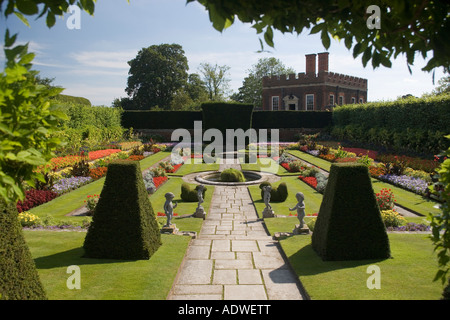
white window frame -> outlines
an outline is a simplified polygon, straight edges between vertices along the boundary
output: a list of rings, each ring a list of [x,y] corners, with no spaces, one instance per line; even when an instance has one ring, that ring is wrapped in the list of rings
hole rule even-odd
[[[364,102],[363,98],[360,98],[359,101],[360,104],[364,103]]]
[[[279,96],[272,96],[271,99],[272,102],[271,105],[273,111],[278,111],[280,106],[280,101]],[[275,100],[276,102],[276,107],[275,104]]]
[[[356,99],[357,98],[353,97],[352,96],[351,101],[352,104],[356,104]]]
[[[335,104],[334,94],[330,94],[329,97],[329,104],[330,106],[334,106]]]
[[[340,95],[339,98],[339,105],[344,105],[344,96]]]
[[[315,98],[314,94],[306,94],[305,97],[305,110],[308,111],[313,111],[314,109],[314,98]],[[312,107],[310,110],[308,103],[308,98],[311,97],[312,97]]]

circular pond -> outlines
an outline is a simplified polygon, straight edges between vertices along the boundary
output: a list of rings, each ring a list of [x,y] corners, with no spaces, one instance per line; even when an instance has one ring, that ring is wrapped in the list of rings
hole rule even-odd
[[[206,171],[208,172],[203,172],[195,176],[195,181],[202,184],[219,185],[230,186],[247,185],[258,184],[265,181],[269,180],[269,174],[261,172],[247,171],[242,171],[246,180],[245,182],[226,182],[220,181],[220,171]]]

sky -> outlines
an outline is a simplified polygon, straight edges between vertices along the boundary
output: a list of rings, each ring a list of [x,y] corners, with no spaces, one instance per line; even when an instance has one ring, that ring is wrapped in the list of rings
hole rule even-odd
[[[204,62],[229,66],[230,89],[237,92],[248,72],[261,58],[272,57],[278,59],[287,67],[293,68],[297,73],[305,71],[305,54],[329,51],[329,71],[368,79],[368,101],[394,100],[400,96],[410,94],[420,97],[422,94],[431,92],[437,85],[437,81],[444,76],[442,69],[435,69],[435,85],[432,81],[432,74],[420,70],[426,63],[421,57],[417,58],[410,75],[407,67],[406,58],[402,55],[392,62],[392,68],[380,67],[374,70],[370,63],[364,68],[360,57],[354,59],[350,51],[340,42],[333,40],[328,51],[324,48],[318,35],[310,35],[308,30],[303,31],[300,35],[275,32],[274,38],[275,48],[265,47],[268,52],[258,52],[261,48],[258,35],[251,25],[237,21],[230,27],[221,33],[213,28],[207,11],[197,2],[186,4],[186,0],[129,0],[97,0],[94,17],[82,12],[80,18],[80,29],[69,29],[66,23],[72,19],[70,13],[59,19],[51,29],[46,26],[44,18],[29,18],[30,27],[26,26],[13,15],[6,20],[2,17],[0,24],[2,36],[6,27],[13,33],[18,33],[18,42],[23,43],[29,42],[30,51],[37,53],[32,68],[39,71],[41,77],[54,78],[53,84],[65,88],[63,94],[86,97],[95,105],[111,106],[115,98],[126,97],[125,89],[127,85],[129,66],[127,62],[136,57],[137,53],[143,48],[164,43],[181,45],[188,60],[189,73],[199,73],[199,65]],[[0,53],[0,62],[4,63],[3,49]]]

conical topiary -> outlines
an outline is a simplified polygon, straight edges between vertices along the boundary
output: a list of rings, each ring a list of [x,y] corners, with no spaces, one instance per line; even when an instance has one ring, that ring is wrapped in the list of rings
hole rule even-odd
[[[348,260],[381,259],[390,257],[390,251],[389,240],[379,210],[367,167],[361,164],[333,164],[331,168],[329,178],[312,237],[312,247],[323,260]]]
[[[93,258],[104,258],[129,260],[144,259],[149,259],[161,244],[159,227],[145,187],[139,163],[135,161],[116,161],[109,164],[106,179],[88,231],[84,242],[85,256]]]
[[[14,203],[6,204],[4,200],[0,198],[0,300],[47,300],[45,291],[40,281],[36,266],[22,233],[22,228],[18,219],[18,212]]]

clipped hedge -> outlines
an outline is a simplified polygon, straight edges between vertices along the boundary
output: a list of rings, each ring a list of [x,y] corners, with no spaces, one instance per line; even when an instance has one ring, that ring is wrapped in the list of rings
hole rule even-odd
[[[226,129],[242,129],[245,131],[252,127],[252,123],[253,105],[249,104],[218,102],[211,102],[207,103],[203,103],[201,107],[202,109],[203,129],[206,130],[212,128],[218,129],[225,134]]]
[[[181,186],[181,194],[180,196],[183,201],[188,202],[198,202],[198,191],[199,185],[197,185],[193,190],[188,183],[183,183]],[[202,194],[204,200],[207,188],[208,187],[204,187]]]
[[[245,182],[246,180],[244,174],[240,171],[236,169],[232,168],[228,168],[228,169],[223,170],[220,175],[220,180],[223,182]]]
[[[362,164],[348,163],[344,164],[332,164],[328,181],[312,237],[312,247],[323,260],[350,260],[381,259],[390,258],[390,248],[389,241],[372,186],[368,168]]]
[[[179,128],[190,129],[194,129],[194,121],[202,121],[202,111],[153,111],[131,110],[123,111],[121,125],[126,128],[143,129],[175,129]]]
[[[287,199],[288,195],[288,191],[287,186],[285,182],[281,182],[278,186],[272,186],[270,182],[265,181],[261,183],[259,187],[261,190],[261,198],[264,199],[264,192],[262,188],[265,186],[270,186],[272,187],[271,191],[271,195],[270,202],[283,202]]]
[[[85,256],[91,258],[132,260],[139,259],[149,259],[161,244],[161,239],[158,224],[144,184],[140,167],[138,161],[121,161],[117,160],[109,164],[103,188],[84,242]]]
[[[450,132],[450,95],[442,95],[423,98],[411,98],[387,102],[379,102],[347,105],[336,107],[333,112],[333,128],[331,132],[336,138],[366,143],[371,143],[401,151],[411,151],[435,154],[448,148],[448,141],[443,137]]]
[[[325,111],[253,111],[252,124],[253,128],[258,129],[287,128],[324,128],[332,125],[332,113]]]
[[[22,227],[18,218],[18,213],[14,203],[7,204],[0,198],[0,294],[0,300],[47,300],[45,291],[40,281],[36,266],[22,233]]]

